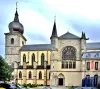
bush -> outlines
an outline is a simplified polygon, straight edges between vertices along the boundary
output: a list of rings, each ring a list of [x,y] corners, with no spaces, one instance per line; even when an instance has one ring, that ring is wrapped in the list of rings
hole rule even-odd
[[[27,87],[27,84],[23,84],[23,87]]]
[[[23,84],[23,87],[30,88],[41,86],[43,86],[43,84],[34,84],[28,83],[30,84]]]

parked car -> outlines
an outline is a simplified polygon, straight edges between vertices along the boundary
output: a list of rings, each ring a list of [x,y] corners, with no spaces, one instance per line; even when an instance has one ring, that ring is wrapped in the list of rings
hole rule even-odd
[[[17,89],[17,88],[14,84],[10,84],[2,83],[0,85],[1,88],[12,89]]]
[[[28,89],[22,86],[18,85],[17,85],[17,87],[16,85],[17,89]]]
[[[47,86],[44,87],[44,88],[41,89],[53,89],[51,87]]]
[[[99,88],[91,87],[77,87],[75,88],[73,89],[97,89]]]

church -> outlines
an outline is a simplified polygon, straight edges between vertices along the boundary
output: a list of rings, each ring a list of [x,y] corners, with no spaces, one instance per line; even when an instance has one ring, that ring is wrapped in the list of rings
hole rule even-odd
[[[100,62],[100,42],[87,43],[86,41],[89,40],[86,36],[84,32],[81,33],[81,37],[79,37],[75,35],[70,32],[65,33],[60,36],[58,36],[57,31],[56,21],[54,21],[53,27],[50,39],[52,43],[48,44],[33,44],[27,45],[26,42],[27,40],[24,35],[24,26],[20,23],[17,10],[16,8],[15,16],[13,21],[9,23],[9,31],[8,33],[4,33],[5,35],[5,56],[6,62],[10,65],[14,65],[14,82],[21,84],[30,84],[28,83],[35,84],[40,84],[54,86],[82,86],[82,81],[85,77],[89,78],[90,77],[100,76],[100,71],[99,73],[100,66],[99,68]],[[96,79],[94,83],[96,85],[98,81],[97,82],[97,77],[94,79]]]

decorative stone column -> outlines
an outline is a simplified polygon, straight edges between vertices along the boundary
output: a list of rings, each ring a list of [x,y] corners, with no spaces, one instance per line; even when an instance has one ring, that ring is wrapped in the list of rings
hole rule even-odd
[[[33,84],[34,84],[38,83],[36,82],[37,78],[36,80],[37,74],[36,67],[37,69],[37,63],[35,61],[33,64],[34,71],[33,69]]]
[[[27,66],[26,62],[23,62],[23,71],[22,75],[23,79],[23,84],[26,84],[27,72],[26,70]]]
[[[46,87],[47,83],[47,61],[44,61],[44,84]]]

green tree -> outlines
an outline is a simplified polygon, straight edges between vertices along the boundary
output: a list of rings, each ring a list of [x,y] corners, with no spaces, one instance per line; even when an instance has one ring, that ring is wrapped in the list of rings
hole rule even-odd
[[[14,69],[5,62],[5,61],[1,56],[0,58],[0,81],[5,81],[3,82],[8,81],[10,81],[12,77],[12,73]]]

